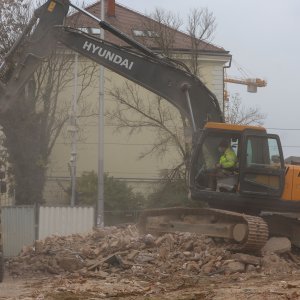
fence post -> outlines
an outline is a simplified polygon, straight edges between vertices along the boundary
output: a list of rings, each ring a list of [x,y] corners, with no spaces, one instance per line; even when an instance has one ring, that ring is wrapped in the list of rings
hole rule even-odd
[[[34,225],[35,230],[34,235],[35,241],[39,239],[39,211],[40,205],[36,202],[34,206],[34,218],[35,216]]]

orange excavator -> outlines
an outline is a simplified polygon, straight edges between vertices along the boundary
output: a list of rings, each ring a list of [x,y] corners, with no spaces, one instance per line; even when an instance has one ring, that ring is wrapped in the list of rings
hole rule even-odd
[[[138,224],[143,232],[161,232],[184,231],[195,232],[217,237],[231,239],[234,249],[249,251],[256,251],[264,245],[269,235],[281,235],[289,237],[294,245],[300,246],[300,173],[300,166],[292,165],[285,165],[280,140],[277,135],[269,134],[261,127],[226,124],[217,99],[199,78],[195,77],[182,62],[171,60],[154,52],[104,21],[101,20],[67,0],[49,0],[36,10],[33,17],[0,66],[0,115],[6,113],[20,94],[35,71],[50,54],[58,42],[153,92],[170,102],[186,116],[193,131],[192,157],[190,164],[189,186],[192,199],[207,202],[210,208],[201,209],[173,208],[144,211]],[[70,5],[98,23],[100,27],[127,42],[130,47],[122,47],[97,38],[77,29],[64,26],[63,22]],[[236,163],[225,176],[218,176],[215,171],[220,155],[218,145],[225,140],[236,156]],[[0,234],[0,281],[3,274],[3,264],[2,241]]]

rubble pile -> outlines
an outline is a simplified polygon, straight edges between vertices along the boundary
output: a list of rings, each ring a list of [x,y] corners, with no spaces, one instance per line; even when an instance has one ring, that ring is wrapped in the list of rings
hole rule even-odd
[[[137,279],[146,281],[157,280],[161,282],[166,282],[176,278],[194,277],[198,275],[212,276],[218,274],[229,274],[250,272],[270,274],[278,272],[283,273],[290,273],[300,268],[297,255],[292,254],[289,247],[284,242],[284,250],[275,243],[276,248],[272,247],[274,243],[274,237],[266,246],[262,255],[258,256],[242,253],[233,253],[227,250],[228,245],[223,241],[190,233],[170,233],[157,237],[149,234],[140,236],[135,226],[131,225],[123,228],[109,227],[102,229],[96,229],[90,234],[85,236],[75,235],[65,237],[53,236],[41,241],[37,241],[33,247],[25,247],[18,257],[13,258],[8,261],[8,270],[12,276],[35,276],[39,274],[73,274],[83,277],[89,277],[102,279],[115,278]]]

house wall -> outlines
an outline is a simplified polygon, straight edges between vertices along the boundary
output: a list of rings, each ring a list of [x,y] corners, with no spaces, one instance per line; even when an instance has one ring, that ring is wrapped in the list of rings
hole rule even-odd
[[[170,146],[165,156],[158,158],[154,156],[149,156],[139,160],[140,154],[148,150],[151,146],[155,138],[155,133],[150,129],[142,129],[129,137],[128,131],[117,132],[114,122],[106,118],[105,120],[104,145],[104,170],[112,176],[126,180],[139,191],[144,191],[147,195],[150,191],[151,187],[148,180],[156,182],[160,179],[160,170],[171,168],[175,161],[181,161],[175,147]],[[77,146],[77,176],[79,176],[85,171],[97,171],[98,157],[98,119],[97,115],[93,115],[88,118],[78,118],[79,131],[79,136]],[[48,170],[48,176],[52,178],[48,183],[45,190],[45,197],[48,203],[52,203],[56,197],[52,197],[56,193],[62,199],[63,188],[59,185],[54,183],[56,178],[66,178],[70,175],[68,165],[70,161],[71,149],[71,141],[70,136],[67,131],[69,125],[66,125],[58,139],[52,153]],[[223,91],[223,65],[229,60],[222,57],[218,59],[215,57],[203,56],[201,62],[199,71],[201,79],[216,95],[222,107]],[[111,111],[116,106],[116,102],[108,93],[117,87],[123,87],[127,81],[122,77],[105,69],[105,111]],[[96,113],[98,108],[99,89],[98,88],[98,80],[96,76],[91,85],[85,92],[82,98],[85,102],[84,107],[88,107],[90,111]],[[61,96],[63,103],[72,101],[73,89],[71,85]],[[154,94],[138,86],[138,92],[141,97],[146,99],[155,97]],[[164,104],[170,108],[175,116],[179,119],[178,111],[171,104],[167,103]],[[146,184],[136,183],[140,180],[142,182],[147,182]],[[185,57],[181,56],[180,58],[185,61]],[[81,105],[79,112],[83,110]],[[79,85],[82,83],[79,78]],[[84,62],[84,58],[79,60]],[[78,67],[82,69],[82,64]]]

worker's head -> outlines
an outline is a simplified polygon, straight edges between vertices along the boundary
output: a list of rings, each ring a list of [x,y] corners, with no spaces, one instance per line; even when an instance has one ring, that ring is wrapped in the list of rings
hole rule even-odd
[[[218,151],[221,153],[224,153],[229,146],[229,144],[228,140],[225,140],[225,139],[221,141],[218,147]]]

